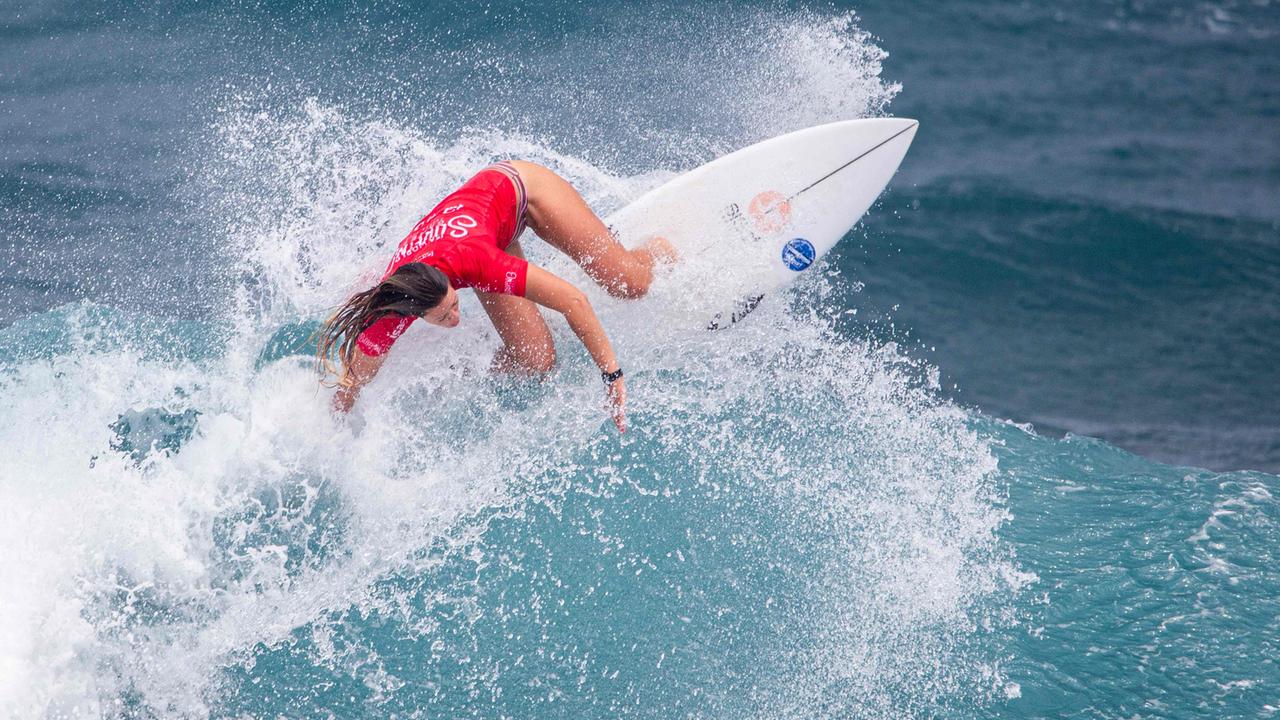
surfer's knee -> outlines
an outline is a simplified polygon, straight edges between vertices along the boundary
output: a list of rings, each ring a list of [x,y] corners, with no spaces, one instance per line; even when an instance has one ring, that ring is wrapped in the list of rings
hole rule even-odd
[[[554,345],[549,338],[545,340],[538,340],[503,346],[494,362],[500,370],[525,375],[545,375],[553,370],[556,362],[556,354]]]
[[[556,355],[554,346],[549,343],[529,355],[525,366],[532,372],[538,374],[545,374],[549,373],[553,370],[556,363]]]

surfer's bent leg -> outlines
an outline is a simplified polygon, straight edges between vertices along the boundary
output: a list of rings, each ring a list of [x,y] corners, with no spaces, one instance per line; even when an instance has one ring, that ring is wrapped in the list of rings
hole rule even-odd
[[[477,292],[477,296],[504,343],[494,357],[493,369],[500,372],[523,374],[541,374],[549,372],[554,366],[556,357],[552,336],[535,303],[522,297],[497,293]],[[517,240],[506,247],[506,253],[523,258],[523,252]]]
[[[531,162],[509,161],[519,172],[527,193],[527,222],[538,236],[568,255],[583,268],[590,277],[617,298],[637,298],[646,294],[652,281],[655,262],[670,262],[675,260],[675,251],[665,239],[655,238],[639,248],[628,250],[619,243],[571,185],[551,170]]]

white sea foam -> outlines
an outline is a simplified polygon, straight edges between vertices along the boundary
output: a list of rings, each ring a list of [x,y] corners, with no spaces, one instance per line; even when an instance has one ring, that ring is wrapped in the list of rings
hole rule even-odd
[[[351,643],[341,613],[393,615],[413,636],[432,637],[445,621],[425,609],[381,586],[392,576],[423,577],[454,557],[480,568],[491,561],[477,540],[495,518],[518,517],[527,502],[560,507],[601,477],[600,498],[630,487],[645,498],[675,491],[749,494],[794,543],[767,550],[812,572],[782,575],[802,597],[803,611],[778,616],[795,633],[754,641],[778,661],[760,666],[764,714],[796,715],[812,701],[881,711],[923,707],[978,680],[992,693],[1010,693],[994,659],[976,676],[955,657],[962,636],[1007,620],[1001,598],[1023,581],[993,535],[1005,518],[991,483],[995,460],[962,411],[933,398],[937,376],[888,347],[836,338],[820,314],[831,281],[816,273],[789,298],[773,299],[733,333],[669,332],[652,305],[613,302],[592,291],[631,380],[630,410],[644,442],[681,460],[650,487],[629,476],[614,453],[595,375],[563,323],[552,320],[563,368],[540,387],[495,388],[486,371],[497,340],[473,298],[463,297],[464,330],[411,329],[349,423],[334,420],[309,368],[294,358],[257,367],[260,348],[280,325],[317,317],[376,275],[403,232],[439,197],[492,158],[519,157],[545,163],[568,177],[600,212],[618,207],[682,168],[656,167],[627,176],[559,151],[550,143],[483,130],[445,142],[388,122],[356,121],[338,109],[311,100],[290,112],[231,111],[220,126],[220,155],[209,159],[213,203],[242,276],[224,352],[204,361],[172,361],[123,345],[95,347],[23,363],[0,377],[0,537],[7,552],[0,565],[0,707],[22,717],[97,717],[124,712],[122,702],[177,716],[204,716],[237,690],[234,671],[250,672],[262,651],[306,639],[309,662],[359,679],[384,703],[405,686],[369,644]],[[767,23],[758,39],[724,46],[743,55],[773,52],[774,67],[731,88],[753,139],[823,120],[880,111],[896,89],[878,79],[880,53],[847,17]],[[153,451],[121,445],[120,416],[153,418],[160,427],[188,411],[199,413],[189,437],[163,438]],[[626,538],[590,531],[639,578],[658,569],[653,558],[625,555]],[[446,600],[462,610],[449,622],[466,623],[492,612],[478,591]],[[583,283],[571,264],[530,238],[530,258]],[[696,561],[728,575],[745,570],[704,555]]]

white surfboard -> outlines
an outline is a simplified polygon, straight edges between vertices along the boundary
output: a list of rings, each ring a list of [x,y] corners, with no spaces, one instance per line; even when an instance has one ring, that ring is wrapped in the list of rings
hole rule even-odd
[[[682,255],[667,282],[656,284],[653,290],[678,307],[676,315],[715,330],[743,319],[766,295],[790,284],[835,245],[863,216],[896,171],[914,137],[919,122],[910,119],[880,118],[837,122],[790,133],[744,148],[690,171],[654,189],[609,217],[607,222],[625,245],[634,246],[657,234],[668,238]]]

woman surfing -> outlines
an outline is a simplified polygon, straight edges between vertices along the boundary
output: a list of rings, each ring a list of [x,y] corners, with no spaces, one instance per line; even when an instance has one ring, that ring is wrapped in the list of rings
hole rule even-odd
[[[612,417],[620,432],[625,430],[623,373],[606,334],[586,296],[572,284],[525,260],[517,238],[528,225],[541,238],[574,259],[592,279],[617,298],[638,298],[648,293],[656,262],[674,262],[676,251],[665,239],[655,238],[636,250],[624,249],[571,185],[549,169],[530,162],[506,161],[487,167],[441,201],[404,237],[378,285],[349,297],[321,328],[318,356],[323,371],[337,375],[334,410],[349,412],[363,386],[375,377],[394,341],[418,318],[444,328],[456,327],[460,320],[457,290],[472,287],[504,343],[493,360],[496,371],[542,375],[553,367],[556,357],[551,332],[537,309],[539,305],[561,313],[600,369]]]

